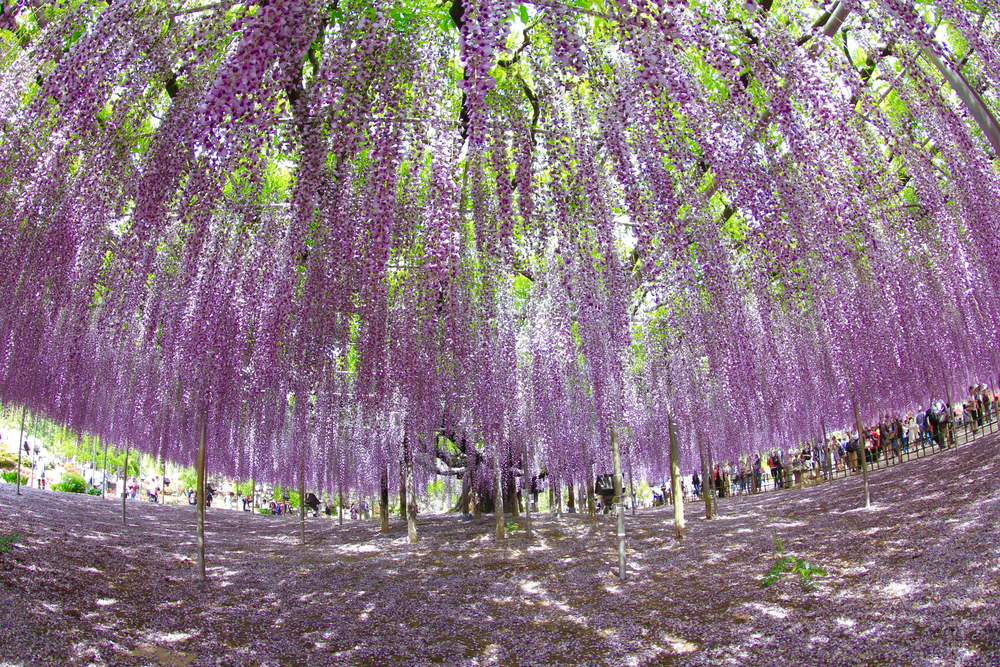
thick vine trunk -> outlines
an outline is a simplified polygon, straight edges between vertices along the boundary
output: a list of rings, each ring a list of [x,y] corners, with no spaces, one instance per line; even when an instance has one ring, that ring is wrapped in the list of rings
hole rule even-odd
[[[468,517],[470,513],[470,502],[471,486],[469,473],[467,472],[462,478],[462,494],[460,502],[460,510],[463,516],[464,517]]]
[[[567,502],[567,511],[570,515],[576,513],[575,502],[575,496],[573,483],[571,478],[567,483],[567,493],[568,497]]]
[[[672,417],[668,415],[668,424],[670,447],[671,477],[671,491],[674,503],[674,515],[676,538],[679,541],[684,539],[685,527],[683,490],[681,479],[679,445]]]
[[[520,515],[519,511],[516,484],[513,474],[510,474],[507,479],[506,488],[506,493],[504,497],[505,512],[509,512],[512,517],[516,518]]]
[[[380,496],[379,502],[381,525],[381,534],[387,534],[390,532],[389,513],[389,501],[388,474],[387,470],[382,473],[381,481]]]

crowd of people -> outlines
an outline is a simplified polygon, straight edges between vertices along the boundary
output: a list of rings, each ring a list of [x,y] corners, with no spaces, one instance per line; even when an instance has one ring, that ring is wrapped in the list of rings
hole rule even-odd
[[[808,478],[828,478],[838,472],[855,475],[861,471],[862,450],[866,466],[901,462],[907,456],[925,451],[929,447],[944,449],[955,446],[959,429],[964,428],[972,439],[1000,413],[1000,395],[996,395],[983,384],[970,386],[968,396],[961,404],[935,398],[928,405],[902,415],[884,414],[879,421],[862,429],[862,438],[856,428],[832,434],[825,443],[819,441],[788,451],[777,449],[732,463],[715,463],[706,485],[697,471],[692,476],[693,496],[700,499],[707,490],[719,497],[755,493],[800,485]],[[664,488],[664,497],[670,496]]]

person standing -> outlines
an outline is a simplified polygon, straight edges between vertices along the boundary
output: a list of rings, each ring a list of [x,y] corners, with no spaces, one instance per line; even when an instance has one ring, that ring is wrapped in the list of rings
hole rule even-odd
[[[914,414],[912,412],[907,414],[906,422],[907,432],[908,433],[906,445],[904,447],[904,451],[907,451],[910,445],[916,447],[919,437],[918,423]]]
[[[900,419],[897,417],[893,417],[891,421],[891,430],[890,434],[892,453],[898,462],[902,462],[902,425]]]

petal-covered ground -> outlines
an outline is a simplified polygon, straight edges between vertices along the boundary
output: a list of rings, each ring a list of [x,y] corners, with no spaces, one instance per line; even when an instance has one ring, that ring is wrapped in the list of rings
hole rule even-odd
[[[993,435],[961,448],[871,473],[872,509],[863,510],[860,476],[802,490],[719,500],[720,517],[705,522],[703,504],[688,505],[688,536],[680,545],[673,540],[672,508],[648,509],[627,518],[630,581],[618,582],[616,532],[610,518],[588,527],[581,517],[535,516],[533,540],[520,530],[502,544],[492,539],[492,522],[477,526],[453,516],[420,517],[420,543],[410,546],[400,524],[385,538],[374,523],[338,524],[325,517],[307,520],[307,545],[299,546],[298,520],[210,509],[206,518],[208,582],[195,581],[194,512],[188,507],[129,502],[127,527],[121,526],[120,501],[30,490],[18,499],[12,485],[0,485],[0,536],[17,531],[22,537],[12,551],[0,555],[0,665],[548,665],[1000,665],[1000,437]],[[769,588],[760,582],[779,558],[775,537],[791,559],[801,558],[826,574],[785,573]]]

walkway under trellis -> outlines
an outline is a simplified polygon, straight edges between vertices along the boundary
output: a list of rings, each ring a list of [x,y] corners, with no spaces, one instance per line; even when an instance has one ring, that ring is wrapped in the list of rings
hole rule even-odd
[[[535,540],[516,530],[505,543],[492,540],[489,526],[475,526],[452,516],[420,516],[424,542],[409,546],[402,526],[383,538],[375,525],[310,521],[306,548],[299,547],[296,522],[210,509],[208,582],[197,584],[191,509],[134,503],[130,528],[122,529],[114,503],[87,496],[27,491],[18,499],[11,485],[0,485],[0,535],[19,534],[14,551],[0,555],[0,660],[48,665],[85,661],[126,666],[147,664],[236,665],[248,661],[306,662],[317,665],[421,664],[433,659],[449,664],[485,665],[529,655],[540,663],[615,664],[634,658],[641,664],[770,664],[775,650],[792,663],[905,664],[915,655],[946,664],[987,665],[1000,657],[996,619],[988,604],[999,592],[989,561],[1000,545],[1000,439],[993,433],[957,450],[871,472],[873,509],[857,509],[860,480],[720,501],[724,512],[715,520],[690,519],[686,541],[676,543],[664,508],[640,510],[630,522],[629,581],[617,580],[613,527],[603,519],[591,527],[580,517],[535,516]],[[776,537],[787,555],[804,558],[824,571],[807,580],[792,572],[766,588],[761,581],[777,560]]]

